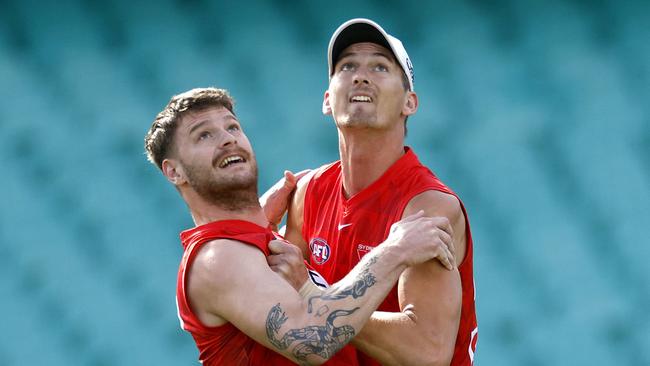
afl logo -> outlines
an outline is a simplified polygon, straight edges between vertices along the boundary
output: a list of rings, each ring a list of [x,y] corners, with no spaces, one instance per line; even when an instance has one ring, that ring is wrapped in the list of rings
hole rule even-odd
[[[331,254],[331,250],[329,245],[324,239],[318,238],[313,238],[310,243],[309,246],[312,254],[312,258],[315,263],[319,264],[323,264],[329,260]]]

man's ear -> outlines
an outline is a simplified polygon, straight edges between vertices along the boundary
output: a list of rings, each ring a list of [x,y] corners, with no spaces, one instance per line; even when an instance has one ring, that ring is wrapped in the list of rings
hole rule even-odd
[[[162,163],[162,171],[165,176],[170,182],[176,186],[180,186],[182,184],[186,182],[185,175],[183,168],[179,161],[174,159],[164,159]]]
[[[324,97],[322,107],[322,111],[324,115],[331,115],[332,113],[332,109],[330,103],[330,95],[329,90],[326,90],[324,94]]]
[[[415,114],[418,108],[419,103],[418,100],[417,94],[414,92],[408,91],[402,111],[402,115],[409,116]]]

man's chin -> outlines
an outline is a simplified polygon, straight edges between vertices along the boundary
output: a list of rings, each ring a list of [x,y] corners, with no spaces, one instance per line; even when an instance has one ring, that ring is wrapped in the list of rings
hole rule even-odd
[[[239,176],[237,177],[230,177],[230,179],[221,181],[222,182],[218,185],[222,187],[222,190],[226,191],[230,190],[235,191],[246,190],[252,187],[257,187],[257,178],[253,176]]]
[[[250,207],[258,203],[257,179],[247,179],[245,180],[233,180],[225,182],[223,181],[218,184],[207,187],[200,187],[200,189],[196,189],[198,194],[206,200],[216,205],[228,210],[238,210],[244,208]]]
[[[257,181],[257,175],[250,171],[241,171],[230,175],[228,180],[232,186],[241,186],[243,187],[251,185],[256,185]]]
[[[338,123],[338,127],[357,128],[367,128],[372,127],[376,124],[373,121],[367,118],[357,118],[355,119],[351,119],[343,121]]]

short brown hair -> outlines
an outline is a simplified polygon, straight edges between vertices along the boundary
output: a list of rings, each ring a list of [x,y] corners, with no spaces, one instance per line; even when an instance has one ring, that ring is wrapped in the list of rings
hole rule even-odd
[[[199,111],[211,107],[223,107],[229,110],[234,116],[234,100],[227,90],[214,88],[198,88],[173,96],[165,108],[157,115],[145,137],[144,142],[147,159],[152,163],[162,170],[162,162],[167,157],[171,150],[176,129],[181,119],[190,111]]]

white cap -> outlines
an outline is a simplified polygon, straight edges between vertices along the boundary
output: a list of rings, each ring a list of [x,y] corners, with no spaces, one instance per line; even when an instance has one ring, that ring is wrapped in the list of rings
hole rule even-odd
[[[358,18],[349,20],[341,25],[334,33],[331,38],[328,49],[328,57],[329,79],[333,76],[334,67],[339,56],[343,50],[352,44],[356,43],[367,42],[375,43],[385,47],[391,51],[403,70],[409,82],[410,90],[413,91],[414,87],[414,72],[412,64],[408,55],[401,41],[387,33],[383,28],[373,21],[365,18]]]

